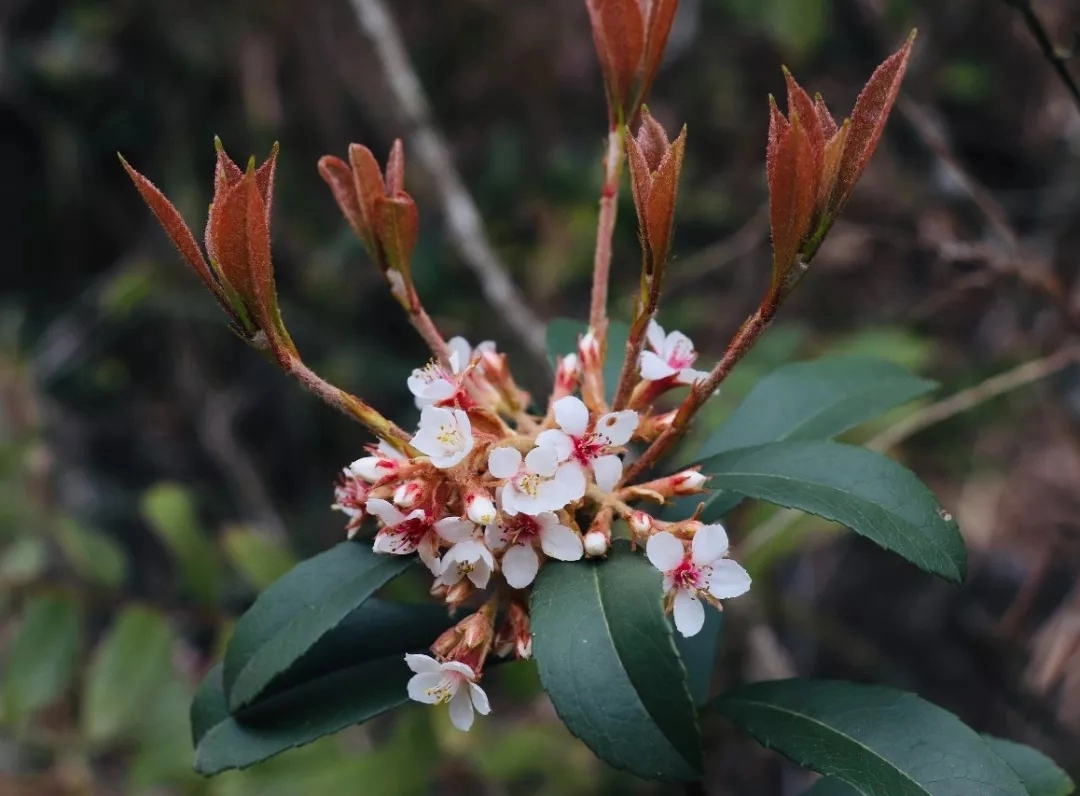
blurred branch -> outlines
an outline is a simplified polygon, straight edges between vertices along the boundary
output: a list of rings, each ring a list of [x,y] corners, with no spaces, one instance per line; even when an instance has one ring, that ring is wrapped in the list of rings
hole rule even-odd
[[[930,427],[971,409],[984,402],[1057,373],[1074,364],[1080,363],[1080,346],[1071,345],[1047,356],[1027,362],[1013,369],[989,378],[971,387],[925,407],[872,438],[865,446],[871,449],[885,452],[912,436]]]
[[[669,293],[692,284],[698,279],[706,276],[713,277],[721,270],[754,252],[757,248],[768,240],[768,206],[766,202],[738,229],[729,235],[680,260],[676,260],[668,270],[666,287]]]
[[[1050,64],[1072,97],[1078,111],[1080,111],[1080,87],[1068,68],[1068,62],[1074,54],[1057,46],[1033,8],[1031,0],[1002,0],[1017,11],[1038,45],[1043,55]]]
[[[546,364],[545,326],[525,302],[521,292],[511,279],[488,239],[477,208],[452,160],[446,139],[434,124],[430,104],[406,51],[401,35],[383,0],[350,0],[359,27],[370,41],[388,87],[396,101],[403,121],[407,126],[410,145],[415,148],[419,161],[434,185],[441,203],[451,241],[459,255],[476,276],[487,300],[530,353]]]

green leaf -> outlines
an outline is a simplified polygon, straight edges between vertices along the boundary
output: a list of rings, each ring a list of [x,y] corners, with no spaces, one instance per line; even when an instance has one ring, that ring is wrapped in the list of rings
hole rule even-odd
[[[224,657],[224,682],[230,708],[234,711],[252,702],[270,683],[380,588],[413,563],[412,557],[375,554],[366,544],[343,542],[327,551],[297,565],[257,598],[253,606],[239,619]]]
[[[369,719],[408,701],[406,686],[411,674],[404,662],[404,653],[425,648],[453,622],[442,607],[389,603],[373,598],[333,629],[290,667],[258,701],[231,716],[223,688],[222,666],[215,666],[204,680],[191,706],[192,739],[196,747],[195,768],[207,776],[231,768],[241,768]]]
[[[176,484],[160,483],[147,490],[142,496],[141,509],[143,517],[155,534],[176,560],[188,590],[200,603],[215,604],[219,597],[222,579],[221,558],[216,548],[201,528],[194,505],[187,490]]]
[[[915,696],[891,688],[835,681],[789,680],[746,685],[713,701],[712,706],[767,747],[775,749],[797,763],[850,784],[865,796],[1026,796],[1024,787],[1009,766],[973,731],[952,714]]]
[[[264,534],[245,528],[232,528],[224,533],[223,542],[226,555],[232,565],[245,581],[256,591],[263,591],[297,564],[296,558],[290,550],[281,543],[269,538]]]
[[[661,576],[642,556],[630,553],[624,543],[617,543],[612,556],[603,562],[547,562],[537,578],[532,595],[531,616],[535,658],[541,680],[564,724],[600,757],[612,765],[644,777],[671,780],[691,780],[701,777],[701,746],[694,705],[663,608]]]
[[[702,470],[712,475],[711,485],[790,508],[799,509],[843,524],[927,571],[959,584],[966,573],[966,548],[955,521],[939,507],[933,495],[910,471],[890,459],[862,448],[829,442],[788,441],[729,451],[706,460]]]
[[[124,582],[127,572],[127,557],[122,548],[110,537],[102,533],[83,527],[72,521],[65,519],[58,524],[56,538],[70,566],[82,577],[113,589],[119,588]]]
[[[698,633],[690,637],[685,637],[675,631],[672,635],[687,673],[687,683],[695,704],[702,707],[708,700],[714,666],[723,627],[723,612],[705,604],[705,624]]]
[[[48,595],[34,598],[26,604],[17,632],[8,651],[4,665],[3,692],[5,718],[13,723],[20,723],[36,710],[50,703],[65,691],[71,682],[81,641],[81,617],[79,607],[69,597]]]
[[[171,657],[173,636],[168,620],[163,615],[144,607],[135,606],[124,609],[100,643],[88,670],[82,703],[83,734],[92,744],[115,740],[138,725],[146,711],[173,676]]]
[[[1075,785],[1069,776],[1048,757],[1034,748],[1008,740],[986,735],[982,736],[993,751],[1007,763],[1019,777],[1026,789],[1028,796],[1068,796],[1075,792]]]
[[[700,461],[729,450],[791,439],[829,439],[935,389],[936,383],[918,377],[890,362],[861,356],[838,356],[781,366],[759,381],[742,402],[701,447],[694,460]],[[714,521],[738,506],[743,496],[721,491],[708,500],[703,520]]]
[[[607,336],[607,355],[604,367],[605,390],[608,402],[613,399],[621,372],[630,331],[629,325],[618,320],[609,320]],[[560,318],[550,321],[546,331],[546,342],[550,363],[555,367],[556,357],[576,353],[578,349],[578,339],[588,331],[588,324],[571,319]]]
[[[810,788],[803,793],[802,796],[863,796],[861,791],[839,779],[832,777],[823,777]]]
[[[25,583],[33,580],[43,573],[48,562],[47,548],[43,539],[33,536],[27,536],[15,540],[0,556],[0,581],[10,585]]]

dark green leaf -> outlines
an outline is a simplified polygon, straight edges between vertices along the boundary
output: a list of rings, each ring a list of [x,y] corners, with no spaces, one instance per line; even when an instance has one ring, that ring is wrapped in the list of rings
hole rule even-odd
[[[375,554],[365,543],[344,542],[296,566],[264,592],[238,622],[224,657],[224,685],[230,708],[235,711],[251,702],[270,685],[274,678],[293,664],[317,642],[385,584],[413,563],[411,557]]]
[[[241,768],[352,725],[368,720],[407,701],[406,686],[411,673],[404,663],[404,652],[425,649],[452,621],[442,607],[395,604],[372,599],[329,632],[289,669],[257,701],[234,716],[229,713],[223,689],[221,665],[214,667],[204,680],[191,706],[192,737],[196,748],[195,768],[201,773],[212,774],[230,768]]]
[[[708,700],[713,671],[723,626],[723,612],[705,604],[705,624],[697,634],[691,637],[685,637],[677,632],[673,633],[674,640],[686,670],[689,689],[696,705],[704,705]]]
[[[836,681],[789,680],[746,685],[715,700],[711,705],[766,746],[777,750],[797,763],[847,782],[865,796],[1027,796],[1023,786],[1011,768],[974,732],[952,714],[916,696],[889,688]]]
[[[613,399],[621,372],[630,332],[629,325],[618,320],[611,320],[608,327],[607,338],[607,355],[604,368],[605,390],[609,401]],[[560,318],[550,321],[546,331],[546,342],[551,364],[555,367],[556,357],[578,352],[578,339],[588,331],[588,324],[571,319]]]
[[[618,543],[606,562],[547,562],[537,578],[532,596],[531,615],[535,657],[542,682],[564,724],[600,757],[614,766],[648,778],[684,780],[701,777],[700,739],[694,707],[686,682],[686,674],[675,647],[670,626],[662,610],[661,575],[641,556],[630,553],[627,545]]]
[[[95,743],[113,740],[136,726],[158,693],[172,678],[172,630],[166,618],[157,612],[141,607],[130,607],[121,613],[99,645],[88,671],[82,704],[83,731],[86,738]]]
[[[4,713],[6,719],[14,723],[19,723],[37,709],[50,703],[67,688],[73,675],[81,639],[81,618],[79,609],[72,599],[59,595],[32,598],[26,605],[16,634],[7,652],[4,668],[3,685]]]
[[[1062,770],[1048,757],[1034,748],[1008,740],[986,735],[982,736],[993,751],[1007,763],[1019,777],[1026,788],[1028,796],[1068,796],[1075,792],[1075,785],[1068,775]]]
[[[783,506],[799,509],[843,524],[928,571],[954,582],[962,582],[966,571],[966,550],[955,521],[940,508],[932,494],[912,473],[894,461],[866,449],[830,442],[788,441],[728,451],[705,461],[703,471],[712,475],[711,485]]]
[[[216,602],[221,588],[222,566],[220,554],[201,528],[192,499],[186,489],[176,484],[160,483],[146,491],[142,496],[141,509],[144,519],[175,559],[188,589],[195,598],[211,605]]]
[[[694,460],[700,461],[729,450],[791,439],[828,439],[935,389],[936,383],[918,377],[890,362],[861,356],[840,356],[783,365],[759,381],[743,401],[702,446]],[[703,520],[714,522],[740,503],[741,496],[720,491],[709,499]]]
[[[803,793],[802,796],[863,796],[861,791],[839,779],[832,777],[823,777],[810,788]]]

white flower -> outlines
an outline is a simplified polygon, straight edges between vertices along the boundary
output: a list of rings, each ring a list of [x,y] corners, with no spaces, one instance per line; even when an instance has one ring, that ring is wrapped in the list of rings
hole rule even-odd
[[[373,546],[375,552],[399,555],[406,555],[416,552],[423,563],[436,575],[442,570],[437,553],[438,547],[437,526],[433,526],[430,518],[424,509],[416,509],[406,515],[390,502],[380,498],[370,498],[366,504],[367,512],[379,518],[384,525],[376,535]]]
[[[605,492],[612,492],[622,475],[622,462],[619,456],[608,452],[610,448],[624,445],[629,442],[639,423],[638,413],[630,409],[606,414],[598,419],[593,430],[589,431],[589,412],[584,403],[575,396],[567,396],[556,401],[553,406],[556,421],[560,428],[543,431],[537,438],[537,445],[554,452],[559,462],[567,462],[559,468],[577,471],[577,480],[581,485],[581,495],[585,492],[585,469],[591,469],[598,487]]]
[[[374,455],[360,458],[350,464],[347,470],[353,475],[371,483],[376,483],[381,480],[396,473],[402,464],[408,463],[408,459],[385,441],[380,441]]]
[[[539,567],[539,558],[534,545],[538,542],[545,555],[562,561],[576,561],[583,556],[583,544],[578,534],[568,527],[561,524],[555,514],[550,512],[542,512],[534,517],[524,514],[502,517],[498,522],[488,525],[485,531],[485,540],[490,548],[497,551],[508,547],[502,557],[502,572],[510,587],[521,589],[533,582]]]
[[[408,387],[413,394],[417,408],[422,409],[427,406],[452,399],[458,393],[462,377],[475,355],[495,351],[495,343],[491,341],[482,342],[475,350],[463,337],[457,336],[447,342],[449,352],[449,369],[435,362],[431,362],[424,367],[415,369],[407,381]]]
[[[511,516],[520,513],[531,515],[557,510],[582,497],[585,491],[585,483],[581,471],[560,467],[556,452],[550,448],[536,447],[523,458],[519,450],[511,447],[496,447],[489,452],[488,466],[491,476],[506,481],[499,494],[502,511]]]
[[[640,371],[642,379],[649,381],[657,381],[673,377],[677,383],[689,385],[706,378],[709,373],[691,367],[697,359],[698,354],[689,338],[678,330],[665,335],[663,328],[656,321],[651,321],[647,331],[647,341],[653,350],[643,352],[641,360]]]
[[[478,537],[478,530],[472,522],[455,517],[447,517],[435,523],[435,529],[439,536],[453,545],[442,559],[441,568],[435,581],[437,585],[453,586],[466,577],[479,589],[485,588],[495,565],[493,554]]]
[[[441,663],[429,656],[421,654],[405,654],[407,666],[415,673],[406,685],[410,699],[426,704],[442,704],[448,702],[451,722],[458,730],[469,731],[474,719],[474,709],[482,715],[490,714],[490,707],[486,692],[475,682],[476,675],[472,668],[462,662],[452,661]]]
[[[453,467],[462,461],[472,450],[474,443],[469,417],[463,410],[426,406],[422,410],[418,433],[411,440],[413,446],[428,456],[435,467],[442,469]]]
[[[728,538],[722,525],[703,525],[695,532],[689,555],[683,543],[669,532],[656,533],[649,538],[646,548],[647,557],[652,564],[663,573],[663,588],[666,593],[674,593],[674,621],[677,629],[685,636],[693,636],[702,629],[705,614],[699,598],[703,597],[710,601],[736,597],[749,590],[751,583],[750,576],[737,562],[724,558],[728,548]]]

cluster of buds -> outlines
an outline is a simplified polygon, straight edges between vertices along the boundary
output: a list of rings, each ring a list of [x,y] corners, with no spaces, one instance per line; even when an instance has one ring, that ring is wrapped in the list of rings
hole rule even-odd
[[[417,557],[431,575],[431,595],[467,616],[430,646],[433,656],[408,654],[410,698],[429,704],[448,703],[452,722],[463,731],[491,708],[479,683],[488,656],[531,656],[527,592],[547,561],[571,562],[609,555],[615,521],[626,523],[633,549],[641,546],[662,577],[664,595],[678,631],[690,637],[703,627],[704,607],[746,593],[751,578],[729,555],[725,528],[691,518],[669,523],[642,507],[704,492],[708,478],[695,468],[656,477],[654,466],[762,331],[819,246],[875,148],[911,52],[911,40],[879,68],[860,97],[851,120],[837,126],[819,98],[811,99],[788,74],[789,117],[772,105],[767,159],[774,251],[774,281],[759,310],[742,325],[712,370],[696,370],[698,354],[691,340],[679,331],[665,332],[655,318],[668,257],[686,136],[685,128],[673,142],[641,104],[659,65],[678,0],[586,0],[608,97],[609,131],[589,329],[559,361],[543,415],[512,377],[507,358],[489,341],[474,347],[459,336],[446,341],[421,304],[409,267],[419,225],[416,203],[405,190],[405,148],[396,141],[383,171],[368,148],[352,144],[348,162],[327,155],[318,164],[344,215],[433,355],[407,379],[420,415],[415,432],[406,432],[358,399],[321,380],[304,365],[281,320],[274,289],[268,230],[277,147],[263,166],[242,171],[219,148],[204,256],[178,212],[148,180],[124,163],[135,184],[180,251],[226,312],[238,334],[316,394],[362,423],[380,441],[341,472],[333,506],[347,515],[346,534],[358,538],[370,518],[376,554]],[[628,161],[642,251],[640,289],[617,385],[606,384],[606,293],[619,165]],[[683,393],[677,408],[660,406],[674,390]]]

